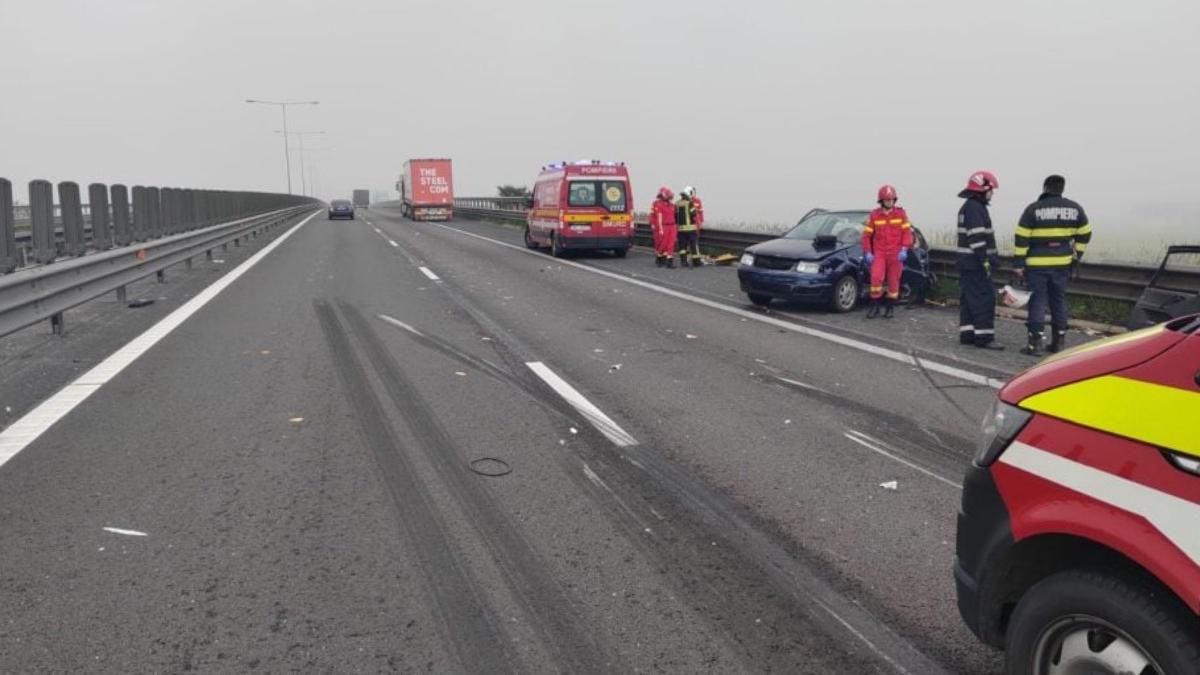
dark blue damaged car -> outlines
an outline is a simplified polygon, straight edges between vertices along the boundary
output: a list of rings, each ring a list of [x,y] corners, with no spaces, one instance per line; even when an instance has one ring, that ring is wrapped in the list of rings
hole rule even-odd
[[[796,226],[781,237],[751,246],[744,251],[737,271],[741,289],[755,305],[765,306],[776,300],[824,304],[839,312],[848,312],[868,293],[869,277],[863,258],[861,238],[868,210],[831,211],[814,208]],[[914,243],[901,278],[901,298],[910,302],[920,302],[934,279],[929,268],[928,246],[920,230],[914,226]]]

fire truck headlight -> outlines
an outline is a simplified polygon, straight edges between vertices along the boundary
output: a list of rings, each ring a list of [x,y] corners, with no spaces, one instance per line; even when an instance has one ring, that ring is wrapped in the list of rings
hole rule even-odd
[[[753,266],[754,262],[754,255],[749,253],[743,253],[740,260],[740,265],[749,266]]]
[[[1000,454],[1012,441],[1032,417],[1032,413],[1008,404],[997,399],[983,420],[982,430],[974,460],[977,465],[986,467],[993,463]]]

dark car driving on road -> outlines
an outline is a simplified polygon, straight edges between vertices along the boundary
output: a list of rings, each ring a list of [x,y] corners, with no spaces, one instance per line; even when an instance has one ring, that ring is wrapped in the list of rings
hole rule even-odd
[[[331,220],[340,218],[351,219],[355,219],[353,206],[349,200],[333,200],[330,204],[328,212],[328,219]]]
[[[774,299],[828,304],[837,312],[849,312],[868,290],[868,272],[864,263],[861,239],[868,210],[829,211],[814,208],[794,228],[779,238],[754,245],[744,250],[738,270],[740,286],[754,304],[766,306]],[[909,300],[922,297],[931,280],[926,242],[919,230],[914,226],[914,244],[901,278],[901,297]]]

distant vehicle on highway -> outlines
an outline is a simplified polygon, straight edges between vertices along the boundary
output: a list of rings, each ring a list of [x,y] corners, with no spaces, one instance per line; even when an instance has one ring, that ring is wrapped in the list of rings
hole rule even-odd
[[[328,220],[341,219],[355,219],[354,207],[349,200],[333,200],[330,204],[328,211]]]
[[[1093,673],[1164,675],[1200,673],[1200,383],[1200,315],[1193,315],[1059,353],[1017,376],[1000,390],[965,478],[958,521],[955,574],[960,612],[968,627],[985,643],[1006,650],[1006,673],[1038,675]]]
[[[804,216],[794,228],[779,238],[751,246],[744,251],[738,271],[741,288],[755,305],[766,306],[776,299],[827,304],[837,312],[848,312],[869,292],[868,268],[863,262],[861,240],[864,224],[870,212],[865,210],[830,211],[815,208]],[[919,229],[913,226],[914,244],[901,276],[901,299],[922,299],[931,280],[927,242]]]
[[[370,201],[369,190],[365,189],[354,189],[352,195],[353,208],[369,208]]]
[[[527,203],[530,209],[524,237],[527,248],[548,247],[553,256],[558,257],[568,250],[609,250],[618,257],[625,257],[633,242],[634,229],[633,202],[628,171],[623,163],[586,160],[572,163],[560,162],[542,168]]]
[[[396,186],[400,193],[402,204],[401,209],[404,216],[414,220],[450,220],[453,216],[454,197],[453,192],[452,163],[450,159],[412,159],[405,162],[399,179]]]

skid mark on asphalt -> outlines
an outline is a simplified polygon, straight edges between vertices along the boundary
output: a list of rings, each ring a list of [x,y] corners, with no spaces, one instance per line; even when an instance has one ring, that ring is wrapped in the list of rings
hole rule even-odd
[[[519,672],[507,641],[502,639],[502,628],[484,604],[482,591],[464,565],[453,545],[446,522],[437,508],[427,485],[420,481],[410,453],[389,421],[381,397],[375,390],[364,364],[372,362],[370,356],[360,353],[333,307],[323,301],[315,301],[314,307],[329,346],[337,372],[352,406],[356,412],[364,439],[373,452],[384,483],[396,509],[398,518],[413,546],[420,548],[419,562],[439,617],[439,633],[452,650],[465,672]]]
[[[548,566],[488,491],[466,470],[467,460],[416,386],[403,374],[403,370],[358,308],[349,303],[339,301],[338,306],[392,403],[401,414],[431,465],[465,511],[479,538],[486,544],[512,592],[539,633],[544,647],[554,656],[565,672],[607,672],[621,669],[610,654],[599,647],[590,634],[577,624],[578,613],[567,593],[551,574]]]

